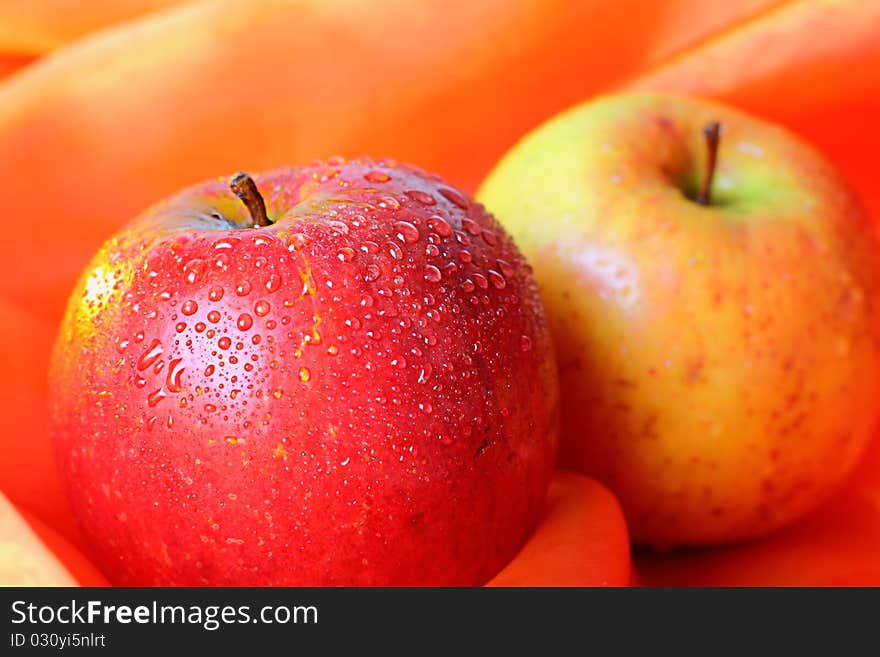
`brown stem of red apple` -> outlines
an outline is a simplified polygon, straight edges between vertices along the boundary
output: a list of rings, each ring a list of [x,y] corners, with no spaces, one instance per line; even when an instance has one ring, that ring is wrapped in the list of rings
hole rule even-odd
[[[710,205],[711,187],[715,170],[717,158],[717,154],[720,138],[720,123],[716,121],[712,121],[703,128],[703,133],[706,140],[707,150],[706,171],[702,187],[696,198],[696,202],[702,205]]]
[[[272,224],[268,217],[264,200],[252,178],[247,173],[239,172],[233,176],[230,182],[230,188],[236,196],[240,199],[247,209],[250,215],[254,227],[265,227]]]

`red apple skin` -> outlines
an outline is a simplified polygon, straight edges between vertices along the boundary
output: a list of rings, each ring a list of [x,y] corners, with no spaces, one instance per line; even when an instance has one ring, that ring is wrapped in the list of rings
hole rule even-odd
[[[532,271],[502,227],[476,202],[420,170],[388,161],[334,159],[255,176],[274,224],[256,229],[224,178],[200,184],[147,211],[105,244],[87,269],[71,298],[51,362],[51,431],[62,474],[77,515],[112,583],[123,585],[474,585],[487,581],[514,556],[536,522],[556,458],[559,390],[552,345]]]

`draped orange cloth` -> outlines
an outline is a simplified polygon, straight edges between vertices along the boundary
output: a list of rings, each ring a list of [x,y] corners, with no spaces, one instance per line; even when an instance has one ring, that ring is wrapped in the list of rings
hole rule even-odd
[[[369,3],[309,0],[294,3],[235,0],[201,3],[138,0],[95,4],[84,14],[79,3],[51,0],[22,3],[0,0],[0,156],[0,206],[8,238],[0,242],[0,367],[6,429],[0,440],[7,456],[0,461],[0,489],[78,545],[82,545],[61,493],[46,432],[44,374],[55,326],[78,273],[101,242],[144,207],[195,181],[243,169],[258,170],[337,154],[391,156],[434,171],[472,191],[497,158],[522,135],[557,112],[594,94],[629,88],[681,91],[716,98],[785,124],[819,146],[855,185],[873,215],[880,218],[880,135],[872,121],[880,112],[880,4],[861,0],[655,0],[507,0]],[[844,489],[820,511],[775,537],[745,546],[673,555],[636,554],[637,582],[648,584],[880,584],[880,443]],[[559,583],[559,559],[570,560],[572,574],[609,540],[607,526],[587,535],[575,525],[580,514],[561,512],[545,520],[506,580],[523,584]],[[599,489],[556,483],[556,494],[592,509],[613,526],[614,506]],[[592,561],[592,571],[571,583],[602,581],[601,569],[618,572],[628,558]],[[605,583],[625,583],[617,573]]]

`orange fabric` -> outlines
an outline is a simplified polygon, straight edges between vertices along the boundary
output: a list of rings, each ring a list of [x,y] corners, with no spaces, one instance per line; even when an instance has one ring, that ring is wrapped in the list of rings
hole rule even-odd
[[[442,3],[400,2],[378,10],[373,3],[324,2],[264,3],[241,0],[185,5],[100,34],[55,53],[0,89],[0,194],[8,221],[28,220],[28,250],[7,241],[0,243],[0,293],[45,319],[57,321],[75,277],[102,240],[144,207],[195,181],[240,170],[258,170],[337,154],[389,156],[414,162],[472,190],[494,162],[519,136],[553,113],[709,35],[729,21],[737,21],[773,3],[763,0],[718,5],[712,0],[585,2],[578,0],[453,0]]]
[[[558,471],[551,484],[544,513],[533,535],[514,560],[490,582],[487,586],[624,586],[630,584],[631,572],[628,534],[621,508],[612,494],[600,484],[589,478],[572,472]]]
[[[6,497],[0,492],[0,584],[7,586],[75,586],[78,582],[63,563],[62,557],[54,552],[42,541],[34,530]]]
[[[0,299],[0,390],[2,390],[4,425],[0,435],[0,451],[4,456],[0,460],[0,489],[14,502],[32,511],[77,545],[83,544],[75,526],[61,486],[48,436],[47,401],[47,372],[49,355],[55,330],[53,326]]]
[[[108,581],[92,563],[75,547],[52,528],[24,509],[19,508],[22,517],[41,541],[63,565],[80,586],[92,587],[97,586],[109,586]]]
[[[116,0],[100,2],[83,2],[79,0],[0,0],[0,52],[5,52],[36,55],[52,50],[69,41],[118,22],[180,3],[183,0]]]
[[[388,155],[412,161],[472,190],[493,163],[518,137],[557,111],[596,93],[626,86],[705,94],[779,121],[817,143],[854,183],[874,215],[880,218],[880,134],[870,122],[880,109],[880,6],[861,0],[751,0],[733,3],[710,0],[613,1],[519,0],[404,2],[377,9],[369,3],[303,1],[296,4],[229,1],[183,5],[130,22],[61,49],[0,84],[0,207],[9,238],[0,241],[1,385],[9,431],[3,439],[7,464],[0,468],[0,486],[65,535],[78,540],[56,481],[46,434],[42,377],[53,330],[75,278],[101,240],[145,206],[196,180],[241,169],[256,170],[338,153]],[[699,555],[638,556],[638,567],[646,583],[877,583],[879,447],[875,447],[857,477],[820,512],[768,541]],[[58,10],[63,0],[0,4],[0,51],[7,60],[44,49],[118,18]],[[532,574],[560,575],[550,557],[528,547],[506,571],[525,583]],[[565,523],[548,516],[529,546],[550,545]],[[6,20],[12,5],[32,7],[31,15]],[[130,17],[150,2],[121,2]],[[36,473],[31,483],[21,473],[25,468]]]
[[[19,71],[24,67],[36,60],[36,57],[28,55],[19,55],[0,53],[0,80],[1,80]]]

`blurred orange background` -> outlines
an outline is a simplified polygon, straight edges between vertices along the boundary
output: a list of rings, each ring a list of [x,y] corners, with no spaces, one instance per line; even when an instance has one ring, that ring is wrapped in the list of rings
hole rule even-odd
[[[97,2],[0,0],[0,205],[7,239],[0,241],[0,375],[5,423],[0,490],[80,548],[84,546],[61,494],[46,432],[44,373],[55,328],[77,275],[103,240],[146,206],[195,181],[240,170],[258,170],[336,155],[394,157],[436,172],[472,192],[499,156],[521,136],[557,112],[598,93],[630,88],[684,92],[715,98],[786,125],[820,147],[855,186],[872,215],[880,218],[880,135],[873,122],[880,113],[880,4],[863,0],[654,0],[391,0],[369,3],[341,0],[175,2],[168,0]],[[880,584],[880,444],[877,440],[856,475],[828,505],[799,524],[767,540],[739,547],[669,555],[635,554],[638,584]],[[590,562],[588,547],[607,543],[601,527],[569,551],[532,552],[513,568],[517,584],[558,583],[559,559],[571,561],[572,584],[604,579],[576,576],[579,561]],[[543,523],[532,543],[558,547],[577,533],[570,520]],[[594,566],[619,571],[629,555]],[[605,583],[622,584],[627,577],[615,573]]]

